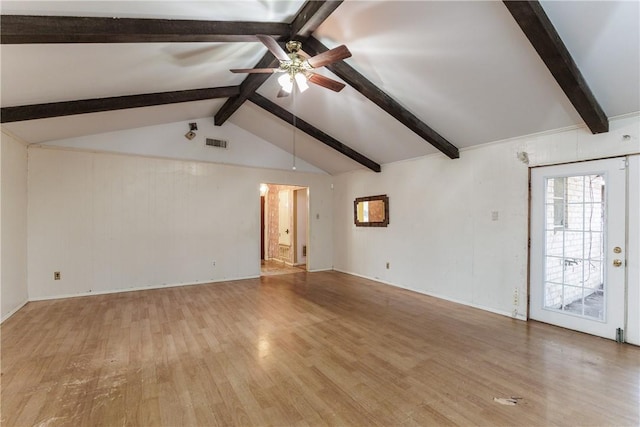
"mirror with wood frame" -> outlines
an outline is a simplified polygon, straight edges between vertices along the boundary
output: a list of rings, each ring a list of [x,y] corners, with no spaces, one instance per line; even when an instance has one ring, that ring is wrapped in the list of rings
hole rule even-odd
[[[356,198],[354,202],[354,222],[356,226],[373,227],[386,227],[389,223],[389,199],[387,195],[379,195],[375,196]]]

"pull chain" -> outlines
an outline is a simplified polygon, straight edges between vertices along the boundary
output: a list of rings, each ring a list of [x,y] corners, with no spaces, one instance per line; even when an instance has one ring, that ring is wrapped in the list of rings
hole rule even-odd
[[[295,84],[292,90],[292,102],[294,114],[293,115],[293,163],[292,170],[296,171],[296,113],[295,115],[296,108],[295,95],[296,89]]]

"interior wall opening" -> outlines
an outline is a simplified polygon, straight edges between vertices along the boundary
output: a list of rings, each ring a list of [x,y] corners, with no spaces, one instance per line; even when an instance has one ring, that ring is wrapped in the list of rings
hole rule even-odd
[[[309,218],[309,191],[308,187],[285,185],[269,183],[261,183],[260,188],[261,220],[260,236],[261,276],[296,273],[307,271],[307,267],[309,232],[308,224]]]

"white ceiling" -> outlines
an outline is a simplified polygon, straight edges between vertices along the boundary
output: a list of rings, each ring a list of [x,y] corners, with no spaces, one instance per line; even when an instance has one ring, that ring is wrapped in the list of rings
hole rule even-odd
[[[501,1],[345,1],[313,34],[330,48],[345,43],[354,55],[345,61],[458,148],[575,125],[583,122]],[[148,43],[136,44],[1,45],[1,103],[3,107],[39,103],[234,85],[239,84],[245,76],[230,73],[228,69],[253,67],[267,50],[259,43]],[[640,3],[636,1],[543,1],[543,6],[608,117],[640,111]],[[358,152],[381,164],[438,152],[351,87],[337,93],[315,86],[295,98],[276,99],[277,83],[273,77],[257,91]],[[2,14],[21,14],[290,22],[304,1],[247,0],[243,1],[71,1],[61,2],[1,1]],[[213,100],[3,124],[8,130],[31,143],[36,143],[193,119],[210,120],[225,100]],[[230,122],[283,149],[292,150],[292,128],[249,101],[231,117]],[[331,174],[364,167],[309,137],[297,134],[296,155]]]

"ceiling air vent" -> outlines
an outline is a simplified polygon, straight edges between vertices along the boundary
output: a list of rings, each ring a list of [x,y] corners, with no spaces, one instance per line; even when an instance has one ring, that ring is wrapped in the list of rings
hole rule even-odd
[[[225,148],[226,149],[228,145],[228,141],[224,140],[208,138],[206,138],[206,145],[209,146],[221,148]]]

